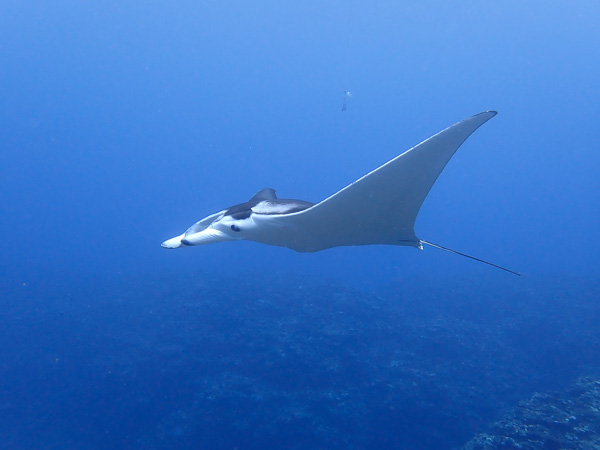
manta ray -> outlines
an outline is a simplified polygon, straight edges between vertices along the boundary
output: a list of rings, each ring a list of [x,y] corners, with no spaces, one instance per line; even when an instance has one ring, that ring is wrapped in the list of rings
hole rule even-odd
[[[455,253],[490,265],[515,274],[519,274],[503,267],[421,239],[416,236],[414,226],[420,209],[430,190],[448,162],[465,140],[482,125],[496,115],[496,111],[486,111],[458,122],[403,153],[327,198],[316,204],[301,200],[277,198],[275,189],[268,188],[262,189],[246,202],[224,209],[197,222],[180,235],[162,242],[162,247],[170,249],[236,240],[248,240],[264,244],[289,248],[298,252],[316,252],[338,246],[381,245],[407,246],[422,249],[424,244]]]

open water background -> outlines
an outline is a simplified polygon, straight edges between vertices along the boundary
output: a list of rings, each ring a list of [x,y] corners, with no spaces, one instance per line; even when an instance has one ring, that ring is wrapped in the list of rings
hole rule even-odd
[[[359,1],[303,2],[27,2],[7,0],[0,9],[0,448],[385,448],[458,448],[537,392],[568,391],[580,377],[600,378],[599,238],[600,108],[600,5],[595,1],[479,3]],[[426,200],[416,225],[417,236],[523,272],[520,278],[439,250],[386,247],[340,248],[310,255],[241,241],[169,252],[159,245],[206,215],[246,200],[264,186],[276,188],[280,197],[320,200],[452,123],[490,108],[500,113],[470,138],[451,161]],[[352,92],[342,113],[344,90]]]

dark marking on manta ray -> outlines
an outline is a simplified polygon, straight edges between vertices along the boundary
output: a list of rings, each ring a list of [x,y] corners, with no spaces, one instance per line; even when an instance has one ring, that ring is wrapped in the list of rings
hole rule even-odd
[[[233,219],[238,220],[243,220],[249,218],[252,214],[252,210],[250,209],[246,209],[239,212],[236,212],[232,214],[227,214],[227,213],[224,215],[230,215]]]

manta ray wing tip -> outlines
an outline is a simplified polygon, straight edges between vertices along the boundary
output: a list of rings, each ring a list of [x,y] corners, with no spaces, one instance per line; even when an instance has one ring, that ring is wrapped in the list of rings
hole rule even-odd
[[[489,116],[493,117],[498,114],[498,112],[494,110],[488,110],[483,112],[479,114],[476,115],[484,115],[482,114],[491,115]]]

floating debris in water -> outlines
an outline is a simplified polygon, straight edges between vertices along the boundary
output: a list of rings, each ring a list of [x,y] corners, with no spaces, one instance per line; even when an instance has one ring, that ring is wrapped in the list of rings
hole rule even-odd
[[[344,93],[342,109],[342,113],[343,112],[347,110],[347,98],[351,97],[352,95],[352,94],[349,90],[345,90]]]

